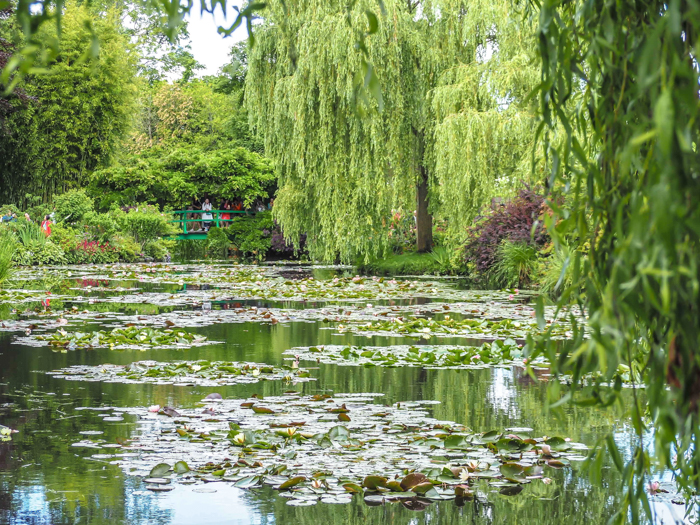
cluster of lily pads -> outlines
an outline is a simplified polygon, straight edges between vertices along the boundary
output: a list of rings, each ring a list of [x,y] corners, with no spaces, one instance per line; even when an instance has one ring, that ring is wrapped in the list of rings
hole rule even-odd
[[[296,366],[276,367],[257,363],[212,361],[202,360],[198,361],[178,361],[170,362],[140,361],[125,365],[117,365],[107,364],[95,366],[85,365],[77,365],[48,372],[52,377],[82,381],[98,381],[114,383],[139,383],[172,384],[184,386],[196,385],[205,387],[246,383],[256,383],[262,380],[282,380],[293,383],[314,380],[308,370],[301,369]]]
[[[91,449],[105,447],[93,459],[120,465],[126,473],[143,476],[148,490],[170,490],[173,483],[194,484],[230,482],[241,489],[269,485],[279,490],[291,505],[312,505],[319,501],[342,503],[349,501],[353,494],[362,494],[368,503],[399,500],[430,501],[488,496],[489,491],[515,495],[531,482],[543,483],[548,469],[558,469],[585,458],[586,446],[557,437],[530,437],[530,428],[476,433],[461,425],[437,420],[429,416],[430,401],[398,403],[388,406],[373,403],[380,394],[352,394],[301,396],[297,392],[278,397],[209,401],[205,409],[183,409],[163,414],[143,408],[123,409],[139,418],[137,433],[114,452],[114,444],[102,444],[100,440],[87,439],[74,445]]]
[[[481,318],[469,318],[457,319],[447,316],[441,319],[412,316],[406,319],[379,320],[366,323],[350,323],[338,327],[340,332],[351,332],[366,335],[379,335],[404,336],[428,339],[432,337],[464,337],[484,339],[490,339],[506,337],[520,339],[526,338],[528,334],[535,334],[541,331],[535,318],[528,321],[522,320],[504,319],[496,320]],[[570,337],[568,330],[568,323],[557,321],[551,332],[553,338],[561,338]]]
[[[298,347],[283,352],[302,360],[329,363],[339,363],[369,367],[376,366],[389,367],[418,366],[426,368],[483,368],[496,365],[525,366],[523,348],[512,339],[506,339],[485,343],[480,346],[451,346],[447,345],[413,346],[404,345],[363,347],[334,345],[311,347]],[[540,360],[536,364],[543,366],[547,364]]]
[[[61,328],[50,335],[28,335],[19,340],[24,344],[35,345],[43,343],[60,350],[73,350],[81,348],[89,348],[108,347],[112,349],[145,349],[154,347],[181,348],[187,348],[193,346],[207,344],[207,337],[190,333],[182,329],[168,329],[162,330],[146,327],[128,326],[123,328],[116,328],[110,331],[99,330],[92,332],[69,332]]]

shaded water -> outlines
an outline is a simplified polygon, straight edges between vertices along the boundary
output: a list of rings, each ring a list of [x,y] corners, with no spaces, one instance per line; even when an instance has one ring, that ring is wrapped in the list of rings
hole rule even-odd
[[[253,394],[272,396],[292,389],[304,393],[384,393],[377,401],[386,404],[415,400],[439,400],[431,409],[434,417],[467,425],[475,431],[501,430],[513,427],[532,427],[534,436],[563,436],[590,446],[614,425],[621,449],[627,450],[633,433],[618,413],[569,406],[557,413],[545,412],[546,384],[532,379],[516,366],[470,370],[426,370],[419,368],[370,368],[306,363],[317,380],[292,386],[276,381],[211,388],[167,385],[84,382],[52,378],[44,372],[77,364],[126,364],[139,360],[237,360],[280,365],[284,351],[294,347],[330,344],[379,345],[406,344],[406,339],[339,334],[320,321],[271,324],[244,322],[199,327],[195,331],[222,343],[185,350],[111,351],[107,349],[79,350],[59,354],[46,347],[31,347],[13,343],[16,334],[0,333],[0,423],[18,430],[10,442],[0,443],[0,523],[5,524],[127,524],[293,524],[471,523],[476,524],[578,524],[603,523],[618,509],[622,491],[616,471],[607,463],[602,486],[591,486],[580,462],[573,462],[571,468],[545,471],[554,481],[549,486],[536,479],[517,496],[504,496],[494,490],[460,507],[453,501],[434,503],[418,512],[396,503],[370,508],[356,495],[350,505],[319,504],[309,507],[292,507],[271,488],[244,490],[223,482],[206,485],[216,492],[196,493],[197,486],[176,485],[170,493],[146,492],[141,478],[124,474],[119,467],[89,457],[95,452],[70,446],[90,431],[104,432],[98,436],[112,444],[133,434],[138,426],[133,417],[124,416],[124,421],[103,421],[98,410],[75,410],[84,407],[107,407],[103,412],[118,413],[120,407],[163,405],[185,408],[192,407],[210,392],[218,392],[225,398],[247,398]],[[105,289],[121,286],[174,293],[182,287],[132,282],[106,282]],[[78,303],[80,309],[132,312],[136,307],[97,302],[93,304]],[[251,300],[244,304],[310,309],[316,303],[288,302],[283,305]],[[138,307],[142,314],[153,315],[178,309],[173,306],[146,305]],[[681,513],[669,504],[659,508],[669,524],[672,513]],[[71,299],[65,297],[51,306],[72,307]],[[466,344],[464,339],[441,339],[440,344]],[[75,282],[71,280],[62,287],[65,293]],[[229,304],[224,301],[209,307],[222,308]],[[41,305],[27,303],[20,308],[36,306],[41,312]]]

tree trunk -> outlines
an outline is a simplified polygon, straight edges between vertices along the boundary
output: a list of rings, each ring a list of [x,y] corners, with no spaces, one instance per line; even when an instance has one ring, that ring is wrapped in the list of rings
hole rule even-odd
[[[416,245],[418,253],[426,253],[431,251],[433,242],[432,233],[432,217],[428,210],[429,199],[428,198],[428,174],[425,167],[419,166],[419,179],[417,184],[416,201]]]

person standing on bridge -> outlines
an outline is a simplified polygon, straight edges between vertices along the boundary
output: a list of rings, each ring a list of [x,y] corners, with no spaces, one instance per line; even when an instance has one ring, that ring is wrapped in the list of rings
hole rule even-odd
[[[212,205],[209,199],[207,198],[202,206],[202,211],[204,212],[202,215],[202,222],[204,231],[207,232],[209,231],[213,217],[211,213]]]

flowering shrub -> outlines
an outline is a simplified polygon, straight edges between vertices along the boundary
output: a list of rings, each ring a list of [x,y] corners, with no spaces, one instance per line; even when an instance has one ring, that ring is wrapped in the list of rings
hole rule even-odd
[[[84,240],[78,243],[66,254],[69,262],[74,264],[95,263],[110,263],[119,261],[119,254],[117,248],[106,242]]]

